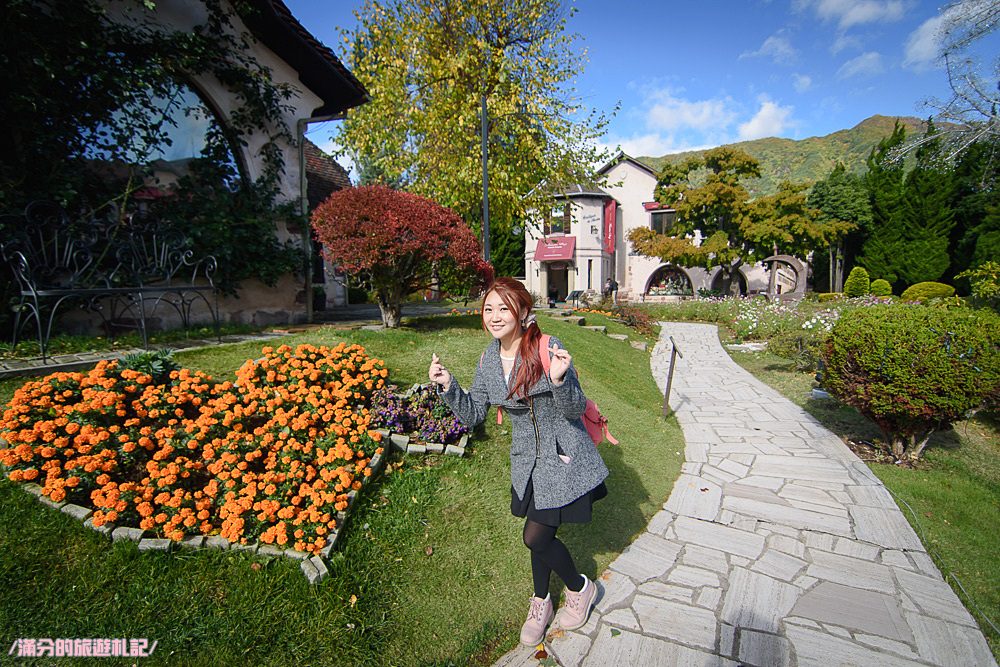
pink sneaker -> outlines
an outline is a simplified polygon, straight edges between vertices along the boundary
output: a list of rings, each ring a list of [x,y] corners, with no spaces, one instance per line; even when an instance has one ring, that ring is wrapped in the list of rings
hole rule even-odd
[[[536,646],[543,641],[547,627],[554,617],[554,612],[551,597],[547,595],[545,599],[534,597],[530,598],[531,604],[528,616],[521,629],[520,640],[523,645]]]
[[[581,574],[584,579],[584,587],[578,592],[574,592],[568,589],[565,590],[565,599],[559,613],[559,626],[565,630],[573,630],[581,627],[587,622],[590,611],[597,594],[596,585],[585,576]]]

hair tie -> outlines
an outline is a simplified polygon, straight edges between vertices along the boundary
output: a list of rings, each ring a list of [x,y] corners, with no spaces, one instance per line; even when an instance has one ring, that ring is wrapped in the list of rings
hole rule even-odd
[[[523,328],[526,329],[536,322],[536,317],[534,313],[532,313],[525,317],[522,323]]]

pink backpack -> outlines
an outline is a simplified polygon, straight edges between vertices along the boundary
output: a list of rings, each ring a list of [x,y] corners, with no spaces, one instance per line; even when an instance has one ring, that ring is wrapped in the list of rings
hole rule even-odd
[[[608,419],[602,415],[599,408],[593,400],[587,399],[585,409],[582,418],[585,427],[589,435],[595,444],[601,444],[606,438],[612,445],[618,445],[619,443],[608,430]],[[538,341],[539,353],[545,375],[549,375],[551,359],[548,352],[550,336],[543,334]],[[497,416],[497,424],[502,424],[502,409],[498,407]]]

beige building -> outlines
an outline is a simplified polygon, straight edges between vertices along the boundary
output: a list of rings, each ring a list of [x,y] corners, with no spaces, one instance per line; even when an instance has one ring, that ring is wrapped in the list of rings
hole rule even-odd
[[[623,153],[619,154],[598,171],[602,187],[576,185],[559,194],[548,216],[536,216],[534,223],[526,225],[525,285],[542,303],[548,296],[563,302],[568,296],[599,295],[608,278],[612,278],[619,284],[619,299],[635,302],[664,302],[698,294],[699,289],[719,289],[723,270],[680,267],[635,253],[626,238],[632,229],[648,227],[663,232],[673,223],[674,211],[655,202],[653,195],[657,180],[656,172],[647,165]],[[770,274],[763,264],[740,267],[738,288],[741,294],[766,293]],[[776,277],[776,292],[787,294],[804,290],[804,285],[797,285],[796,272],[788,268],[798,260],[782,257]]]

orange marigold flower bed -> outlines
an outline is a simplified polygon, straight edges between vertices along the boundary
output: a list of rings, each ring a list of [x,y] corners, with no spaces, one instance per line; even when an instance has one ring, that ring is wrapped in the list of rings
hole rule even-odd
[[[337,525],[336,513],[348,506],[348,493],[360,488],[373,455],[381,454],[380,433],[368,431],[370,394],[383,386],[388,375],[382,360],[370,358],[362,346],[341,344],[334,347],[298,346],[265,347],[259,360],[247,362],[237,371],[235,381],[217,382],[204,373],[183,369],[172,371],[166,384],[155,384],[149,375],[120,367],[117,361],[101,362],[88,373],[57,373],[25,384],[15,393],[0,422],[0,436],[8,443],[0,449],[0,460],[12,482],[37,482],[47,498],[94,507],[93,524],[133,525],[176,541],[193,534],[218,534],[236,543],[257,540],[318,554]]]

